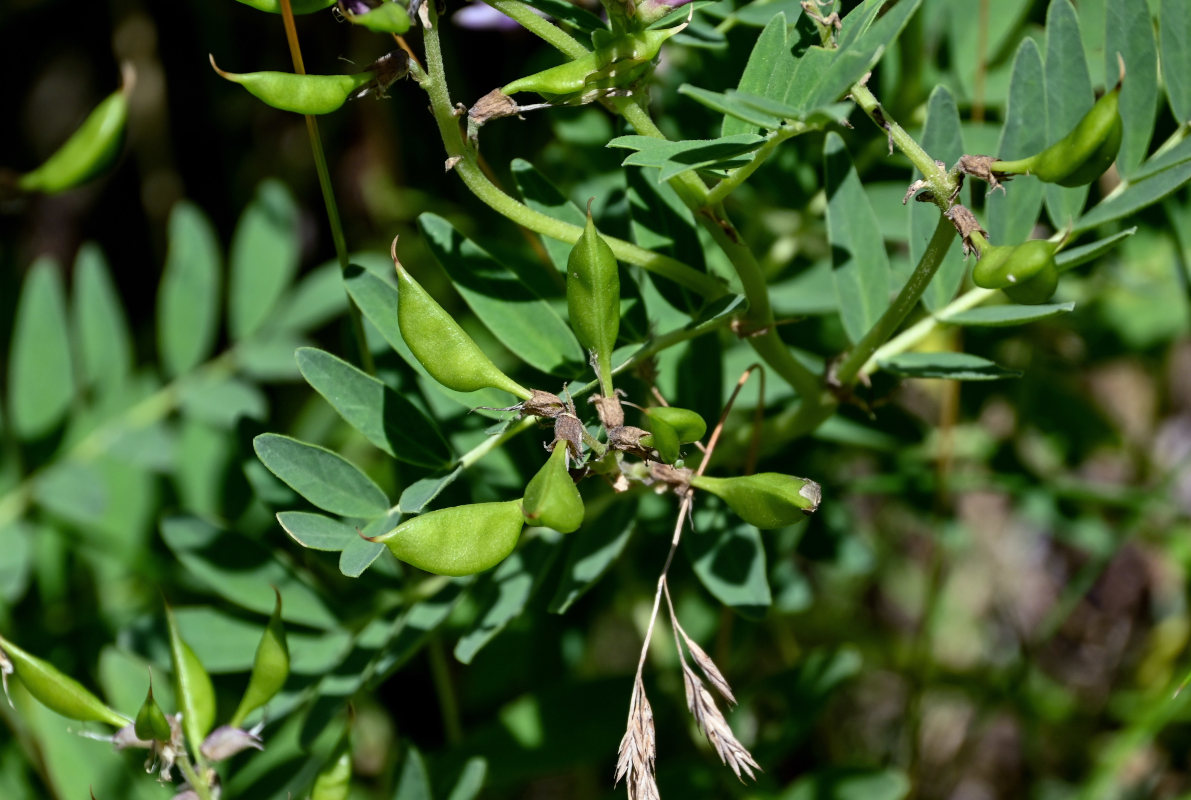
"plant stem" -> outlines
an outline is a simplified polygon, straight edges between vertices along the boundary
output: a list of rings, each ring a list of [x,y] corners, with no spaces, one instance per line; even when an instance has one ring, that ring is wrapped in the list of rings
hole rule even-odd
[[[877,349],[859,371],[863,374],[868,374],[874,370],[878,361],[904,352],[919,342],[932,332],[937,325],[947,322],[949,317],[974,307],[997,294],[995,290],[975,288],[957,298],[934,315],[926,317]]]
[[[777,334],[765,276],[750,248],[745,244],[721,205],[709,203],[711,195],[698,175],[688,172],[672,178],[670,183],[731,262],[740,280],[750,307],[742,319],[746,330],[746,340],[770,367],[793,387],[806,404],[816,408],[821,403],[819,378],[794,358],[786,345]],[[666,138],[643,106],[635,102],[618,104],[617,108],[639,133],[657,138]]]
[[[742,166],[730,171],[729,175],[714,186],[707,195],[706,205],[717,206],[733,191],[749,178],[759,167],[763,165],[784,141],[806,131],[807,127],[801,123],[785,124],[780,129],[769,134],[765,143],[753,153],[749,162]]]
[[[347,270],[349,263],[348,251],[317,121],[313,115],[304,115],[312,149],[316,170],[337,257],[342,274]],[[360,311],[344,286],[353,335],[357,345],[361,364],[367,373],[376,374],[375,365],[371,353],[368,349]],[[294,68],[297,74],[305,74],[304,64],[299,44],[290,0],[281,0],[282,18]]]
[[[581,57],[589,52],[584,45],[548,20],[538,15],[526,4],[517,0],[483,0],[490,6],[516,21],[523,27],[560,51],[571,59]]]
[[[453,746],[459,745],[463,738],[457,699],[441,640],[437,633],[432,633],[428,639],[426,648],[434,685],[437,694],[447,742]]]
[[[863,83],[859,82],[851,87],[850,93],[852,98],[870,118],[875,124],[887,133],[893,145],[903,152],[923,175],[929,186],[934,198],[934,202],[943,210],[947,209],[950,199],[955,192],[957,183],[945,167],[940,167],[918,143],[898,123],[887,116],[877,99]]]
[[[449,159],[454,161],[453,169],[476,196],[491,208],[514,222],[538,233],[569,243],[577,241],[583,232],[582,227],[561,221],[532,209],[509,196],[490,181],[477,163],[475,150],[464,142],[457,117],[445,82],[438,25],[423,32],[427,63],[425,72],[411,65],[411,73],[428,93],[435,118]],[[623,240],[612,237],[604,237],[617,259],[640,266],[668,278],[708,299],[724,295],[727,291],[718,280],[673,258],[655,253]],[[435,18],[433,8],[430,17]]]
[[[176,763],[179,767],[182,773],[191,787],[201,800],[213,800],[213,796],[210,788],[199,776],[190,762],[186,752],[183,750],[177,755]]]
[[[853,382],[877,349],[889,339],[915,306],[942,262],[956,233],[951,221],[944,216],[940,216],[937,226],[927,247],[914,271],[892,303],[873,326],[854,347],[836,371],[836,378],[841,386],[848,386]]]

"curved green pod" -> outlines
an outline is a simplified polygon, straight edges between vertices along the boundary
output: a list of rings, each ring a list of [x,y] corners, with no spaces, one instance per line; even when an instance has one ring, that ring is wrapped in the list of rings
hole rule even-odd
[[[472,504],[441,509],[409,518],[390,531],[370,539],[385,544],[398,559],[431,573],[450,576],[464,576],[487,570],[504,560],[515,548],[523,525],[522,499],[508,501]]]
[[[1003,292],[1010,299],[1016,303],[1027,305],[1035,305],[1044,303],[1051,298],[1057,288],[1059,280],[1059,273],[1052,263],[1030,279],[1019,285],[1004,288]]]
[[[717,478],[695,475],[690,480],[691,486],[720,497],[746,522],[762,529],[776,528],[794,523],[816,510],[820,504],[821,492],[819,484],[810,480],[780,473],[758,473],[752,475],[727,478]]]
[[[344,16],[350,23],[378,33],[400,35],[406,33],[411,26],[411,21],[405,8],[397,3],[385,0],[366,12],[357,14],[350,11],[342,1],[338,4]]]
[[[240,728],[249,713],[264,705],[282,689],[290,673],[290,658],[284,626],[281,616],[282,604],[280,593],[275,588],[276,596],[275,608],[264,631],[256,652],[248,685],[228,725],[234,728]]]
[[[106,97],[87,117],[79,128],[42,165],[18,178],[18,185],[22,190],[49,193],[61,192],[83,184],[104,172],[115,162],[123,147],[128,115],[128,98],[135,81],[131,68],[126,66],[122,88]]]
[[[703,418],[695,411],[688,409],[670,406],[658,406],[645,409],[645,413],[651,421],[661,421],[673,428],[681,444],[696,442],[702,439],[706,433],[707,425]]]
[[[464,393],[491,387],[504,390],[524,400],[529,400],[531,393],[500,370],[458,324],[402,266],[396,256],[394,239],[393,257],[398,277],[398,322],[401,335],[417,360],[435,380],[448,388]]]
[[[15,674],[33,698],[51,710],[63,716],[74,720],[103,722],[119,728],[125,727],[131,720],[108,706],[76,680],[64,674],[51,664],[30,654],[4,638],[0,636],[0,648],[14,667]]]
[[[527,524],[551,528],[562,533],[569,533],[579,528],[583,521],[585,510],[582,498],[567,469],[566,461],[567,447],[565,442],[556,442],[548,459],[527,485],[522,502],[523,514]]]
[[[986,248],[972,270],[973,282],[979,287],[989,289],[1005,289],[1016,286],[1021,286],[1046,270],[1055,271],[1054,256],[1059,244],[1038,238],[1015,246],[995,246]]]
[[[272,71],[245,73],[226,72],[218,67],[212,55],[210,62],[215,71],[225,79],[242,86],[250,93],[270,106],[282,110],[303,114],[318,115],[330,113],[340,108],[351,97],[374,81],[376,75],[367,71],[352,75],[309,75]]]
[[[182,728],[192,749],[197,751],[203,740],[214,724],[216,709],[214,689],[210,676],[190,646],[182,637],[172,610],[167,606],[166,611],[175,698],[182,715],[181,722]]]
[[[1120,83],[1105,93],[1065,136],[1039,153],[1023,159],[993,162],[991,168],[994,173],[1013,174],[1031,174],[1043,181],[1070,187],[1084,185],[1094,180],[1112,165],[1119,150],[1123,130],[1119,110]]]

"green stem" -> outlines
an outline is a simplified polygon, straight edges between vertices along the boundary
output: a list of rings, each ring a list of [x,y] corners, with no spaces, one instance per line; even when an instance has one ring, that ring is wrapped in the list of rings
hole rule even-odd
[[[316,118],[306,114],[305,118],[321,192],[341,272],[346,272],[349,264],[349,255],[319,129]],[[357,343],[361,364],[369,374],[375,374],[375,367],[371,353],[368,349],[359,309],[344,286],[354,339]],[[282,16],[295,73],[306,74],[298,40],[290,0],[281,0]]]
[[[946,323],[951,316],[974,307],[997,294],[997,291],[979,288],[974,288],[957,298],[934,315],[926,317],[877,349],[860,370],[861,374],[868,374],[875,370],[877,362],[895,355],[905,352],[928,336],[940,324]]]
[[[463,736],[456,695],[440,637],[432,633],[427,642],[426,648],[431,670],[432,678],[439,701],[440,711],[448,744],[455,746],[462,742]]]
[[[548,20],[538,15],[526,4],[517,0],[483,0],[490,6],[516,21],[523,27],[560,51],[565,55],[572,59],[586,55],[589,51],[584,45]]]
[[[209,786],[199,776],[190,762],[186,752],[183,750],[177,756],[176,763],[179,767],[184,777],[201,800],[213,800],[213,795]]]
[[[800,123],[783,125],[780,129],[769,134],[765,143],[753,153],[749,162],[731,171],[728,176],[715,185],[707,195],[706,205],[717,206],[733,191],[749,178],[760,166],[764,164],[782,143],[793,136],[806,132],[808,128]]]
[[[944,216],[940,216],[937,226],[927,247],[914,271],[892,303],[868,332],[860,340],[836,370],[836,379],[842,387],[852,383],[879,347],[889,339],[915,306],[944,259],[956,232],[949,219]]]
[[[878,126],[888,134],[894,146],[906,155],[926,180],[934,197],[934,202],[945,211],[956,188],[956,181],[944,167],[940,167],[918,143],[895,121],[886,115],[878,100],[866,86],[858,82],[851,87],[850,93],[852,98]]]
[[[583,228],[554,218],[536,211],[514,199],[492,183],[479,167],[474,149],[465,144],[445,81],[438,25],[423,32],[427,65],[424,72],[411,63],[411,73],[428,93],[433,113],[449,158],[454,161],[454,169],[474,195],[491,208],[516,223],[540,234],[572,244],[581,236]],[[673,258],[655,253],[623,240],[612,237],[604,237],[618,259],[644,268],[669,279],[711,300],[726,293],[724,286],[716,279]]]
[[[709,203],[711,195],[702,180],[694,173],[688,172],[671,179],[670,183],[731,262],[741,282],[749,307],[743,318],[747,333],[746,340],[770,367],[793,387],[806,404],[816,408],[821,403],[819,378],[795,359],[777,334],[765,276],[750,248],[745,244],[721,205]],[[640,103],[620,103],[618,109],[639,133],[657,138],[666,138]]]
[[[487,437],[479,444],[460,457],[458,463],[459,467],[466,469],[478,461],[485,455],[520,433],[533,427],[537,421],[537,417],[527,416],[511,424],[499,434]]]

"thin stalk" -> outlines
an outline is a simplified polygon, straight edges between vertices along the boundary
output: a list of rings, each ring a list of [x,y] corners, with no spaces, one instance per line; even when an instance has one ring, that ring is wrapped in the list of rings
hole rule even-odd
[[[440,711],[448,744],[456,746],[462,741],[463,735],[455,689],[440,638],[437,634],[431,634],[426,647],[431,670],[432,678],[439,701]]]
[[[533,427],[537,421],[537,417],[527,416],[513,423],[499,434],[487,437],[478,445],[474,447],[461,457],[457,463],[459,467],[466,469],[478,461],[485,455],[520,433]]]
[[[187,781],[198,796],[200,800],[214,800],[214,796],[211,791],[210,787],[201,779],[190,762],[186,752],[183,749],[177,756],[176,762]]]
[[[914,271],[892,303],[868,332],[860,340],[837,369],[836,377],[840,385],[847,386],[853,382],[877,349],[889,339],[915,306],[942,262],[956,233],[949,219],[941,215],[927,248]]]
[[[863,374],[871,373],[876,367],[877,362],[906,351],[928,336],[939,324],[946,323],[949,317],[977,306],[998,293],[994,290],[974,288],[961,296],[932,316],[926,317],[877,349],[859,371]]]
[[[453,168],[473,194],[492,209],[516,223],[540,234],[572,244],[582,235],[583,227],[560,221],[532,209],[505,193],[490,181],[477,163],[475,150],[465,144],[444,78],[442,54],[437,25],[424,31],[427,66],[425,71],[411,67],[411,73],[427,92],[433,113],[449,158],[454,162]],[[723,296],[727,291],[718,280],[673,258],[655,253],[623,240],[606,236],[605,240],[619,260],[637,265],[670,279],[708,299]]]
[[[763,165],[784,141],[807,130],[806,126],[799,123],[785,126],[769,134],[766,141],[752,155],[748,163],[730,171],[729,175],[714,186],[709,192],[706,199],[706,206],[718,206],[733,191],[749,178],[759,167]]]
[[[711,195],[700,177],[690,172],[672,178],[670,183],[731,262],[740,279],[749,308],[743,319],[747,331],[746,340],[770,367],[793,387],[806,404],[817,407],[820,402],[820,379],[795,359],[777,334],[765,276],[750,248],[745,244],[721,205],[708,202]],[[666,138],[644,108],[639,103],[621,103],[617,108],[640,134],[659,138]]]
[[[316,170],[337,257],[342,273],[348,269],[349,257],[340,216],[335,197],[317,119],[312,115],[304,115],[314,158]],[[375,366],[371,353],[368,349],[360,311],[344,286],[353,335],[357,345],[361,364],[367,373],[375,374]],[[292,11],[291,0],[281,0],[282,18],[294,68],[297,74],[306,74]]]
[[[538,15],[526,4],[517,0],[483,0],[490,6],[516,21],[523,27],[560,51],[571,59],[580,57],[590,52],[584,45],[548,20]]]
[[[945,168],[939,166],[919,144],[897,122],[886,115],[878,100],[866,86],[858,82],[851,87],[850,93],[852,98],[876,125],[887,133],[893,145],[906,155],[927,181],[936,203],[941,209],[946,210],[949,199],[955,191],[956,181]]]

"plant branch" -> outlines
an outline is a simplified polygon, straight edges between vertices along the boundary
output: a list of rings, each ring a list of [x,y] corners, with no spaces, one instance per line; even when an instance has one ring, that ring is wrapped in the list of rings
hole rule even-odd
[[[569,243],[577,241],[582,233],[582,227],[561,221],[532,209],[508,195],[490,181],[477,163],[475,149],[464,142],[458,119],[445,82],[438,25],[424,31],[427,66],[425,71],[411,67],[411,73],[428,93],[432,110],[450,161],[454,170],[473,194],[491,208],[514,222],[540,234]],[[725,287],[716,279],[673,258],[655,253],[623,240],[612,237],[604,237],[617,259],[640,266],[668,278],[708,299],[713,299],[726,293]],[[435,19],[433,8],[430,16]]]
[[[878,348],[889,339],[915,306],[944,259],[956,232],[950,220],[941,215],[931,239],[916,268],[894,300],[874,325],[860,340],[837,369],[835,377],[841,386],[848,386],[853,382]]]
[[[769,159],[780,145],[787,140],[808,130],[802,123],[784,124],[780,129],[770,132],[765,143],[753,152],[749,162],[729,172],[729,175],[714,186],[707,195],[706,205],[717,206],[733,191],[743,183],[761,166]]]
[[[315,166],[335,249],[341,272],[345,272],[349,265],[349,257],[344,233],[317,121],[313,115],[306,114],[305,119],[312,150]],[[375,366],[371,353],[368,349],[360,312],[345,286],[343,290],[347,296],[347,303],[353,336],[356,342],[361,364],[367,373],[375,374]],[[281,0],[282,17],[295,72],[301,75],[306,74],[300,48],[290,0]]]
[[[876,350],[859,371],[863,374],[871,373],[876,367],[877,362],[906,351],[925,338],[940,324],[947,322],[949,317],[974,307],[997,294],[996,290],[974,288],[959,297],[935,314],[924,318]]]
[[[574,59],[589,53],[585,46],[553,23],[537,14],[525,3],[518,0],[483,0],[490,6],[516,21],[523,27],[557,49],[569,58]]]

